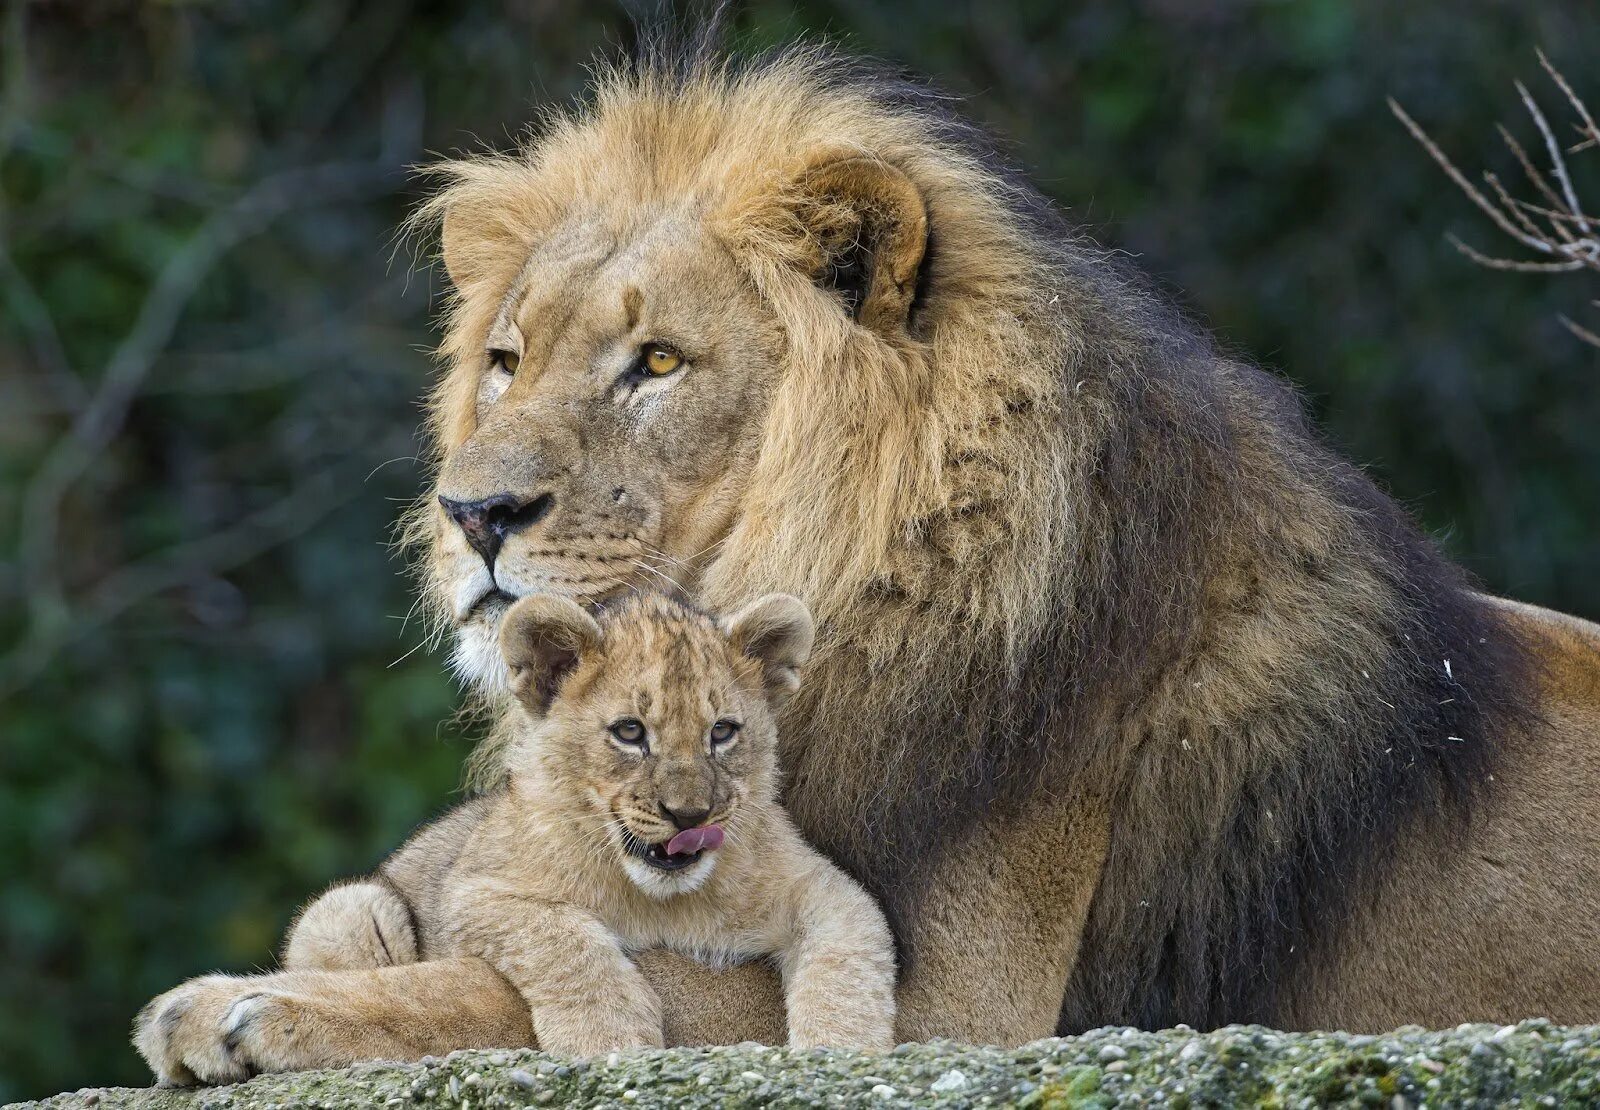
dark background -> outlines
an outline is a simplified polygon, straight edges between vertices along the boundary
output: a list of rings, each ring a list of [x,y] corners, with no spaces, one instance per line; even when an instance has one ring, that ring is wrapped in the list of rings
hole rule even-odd
[[[575,97],[591,52],[629,37],[621,9],[578,0],[467,4],[199,1],[167,4],[11,3],[0,31],[0,1026],[0,1101],[87,1084],[146,1081],[126,1033],[141,1002],[195,972],[265,966],[293,907],[333,877],[369,868],[417,821],[450,800],[470,729],[452,724],[456,694],[414,617],[403,565],[385,546],[399,510],[420,488],[416,433],[439,279],[392,238],[418,189],[402,168],[438,152],[510,144],[538,106]],[[1442,240],[1447,228],[1496,247],[1493,233],[1389,115],[1384,97],[1397,96],[1466,167],[1515,171],[1492,134],[1499,118],[1536,143],[1510,83],[1525,78],[1556,114],[1533,51],[1541,45],[1593,101],[1600,100],[1600,20],[1593,2],[1125,0],[947,4],[874,1],[740,6],[734,27],[758,45],[818,32],[932,75],[1012,140],[1014,156],[1074,215],[1141,263],[1234,347],[1301,382],[1329,435],[1388,484],[1491,589],[1595,618],[1600,612],[1600,356],[1558,326],[1559,311],[1596,324],[1600,279],[1492,273],[1470,265]]]

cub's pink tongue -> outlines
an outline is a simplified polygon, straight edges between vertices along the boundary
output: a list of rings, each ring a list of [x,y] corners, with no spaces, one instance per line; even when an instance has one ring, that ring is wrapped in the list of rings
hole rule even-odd
[[[703,850],[714,850],[722,844],[724,837],[723,831],[719,825],[712,824],[681,831],[668,842],[666,850],[669,855],[690,854]]]

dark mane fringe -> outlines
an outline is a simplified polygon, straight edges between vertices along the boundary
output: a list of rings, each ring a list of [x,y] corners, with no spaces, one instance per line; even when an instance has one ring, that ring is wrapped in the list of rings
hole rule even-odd
[[[1498,734],[1533,720],[1531,659],[1513,631],[1391,498],[1316,441],[1287,386],[1257,370],[1238,371],[1276,419],[1276,431],[1299,449],[1305,473],[1351,514],[1350,554],[1378,574],[1393,601],[1380,630],[1392,653],[1384,665],[1352,670],[1331,652],[1327,666],[1347,668],[1333,677],[1351,695],[1345,704],[1307,705],[1293,687],[1281,691],[1285,703],[1228,723],[1234,734],[1187,737],[1195,748],[1221,743],[1269,749],[1284,739],[1299,741],[1287,761],[1258,764],[1218,821],[1220,836],[1177,845],[1157,860],[1144,842],[1152,814],[1206,788],[1168,778],[1166,797],[1136,797],[1137,787],[1124,787],[1105,873],[1119,878],[1120,900],[1096,898],[1060,1023],[1064,1032],[1117,1022],[1156,1028],[1183,1022],[1205,1029],[1232,1022],[1272,1022],[1298,965],[1334,936],[1363,880],[1380,869],[1397,840],[1409,833],[1453,835],[1470,816],[1472,803],[1492,782]],[[1189,628],[1186,651],[1205,651],[1206,628]],[[1337,591],[1336,567],[1304,569]],[[1125,562],[1123,573],[1148,574],[1151,563]],[[1174,737],[1146,735],[1140,744],[1171,746]],[[1330,620],[1330,642],[1342,633]]]
[[[1098,383],[1115,413],[1085,505],[1074,592],[1057,597],[1049,632],[1025,649],[1020,667],[1004,667],[998,647],[945,689],[927,690],[895,720],[910,735],[947,736],[955,754],[918,764],[913,792],[887,797],[870,781],[829,787],[857,792],[852,827],[805,827],[808,835],[883,898],[898,935],[917,910],[931,868],[954,858],[966,829],[981,818],[1004,820],[1041,792],[1105,786],[1115,801],[1111,849],[1061,1016],[1062,1032],[1111,1023],[1211,1027],[1232,1021],[1269,1021],[1299,961],[1333,935],[1362,879],[1381,867],[1392,845],[1425,822],[1444,833],[1467,818],[1496,765],[1496,734],[1531,720],[1532,660],[1506,623],[1388,495],[1317,440],[1292,389],[1276,377],[1225,357],[1207,335],[1063,218],[1000,152],[988,134],[953,114],[949,97],[876,62],[834,55],[818,71],[818,83],[848,89],[900,115],[918,115],[937,142],[983,165],[1062,283],[1086,349],[1083,364],[1061,370],[1067,394],[1077,379]],[[1279,577],[1326,587],[1326,652],[1293,663],[1339,696],[1317,704],[1287,680],[1249,714],[1220,723],[1188,717],[1183,736],[1147,724],[1158,692],[1217,652],[1216,620],[1263,610]],[[725,61],[712,38],[645,33],[634,63],[655,73],[691,75],[709,66],[759,70],[763,56]],[[1343,652],[1344,622],[1363,620],[1348,584],[1357,573],[1383,585],[1387,607],[1364,627],[1388,652],[1357,664]],[[1314,512],[1342,522],[1321,553],[1284,541],[1271,524]],[[937,314],[942,258],[961,244],[938,210],[919,311]],[[1209,778],[1172,760],[1180,743],[1214,756],[1235,789],[1216,797]],[[1268,485],[1251,453],[1267,446],[1282,470]],[[1210,805],[1208,833],[1176,823]],[[1221,579],[1240,582],[1237,593],[1215,596]]]

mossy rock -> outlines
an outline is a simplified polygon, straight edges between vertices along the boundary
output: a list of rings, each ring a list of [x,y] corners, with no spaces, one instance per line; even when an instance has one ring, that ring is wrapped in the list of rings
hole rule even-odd
[[[709,1107],[946,1105],[1039,1108],[1094,1108],[1124,1106],[1294,1108],[1336,1106],[1404,1107],[1600,1106],[1600,1027],[1567,1028],[1532,1020],[1518,1026],[1466,1025],[1444,1032],[1410,1027],[1382,1036],[1284,1033],[1253,1026],[1235,1026],[1200,1035],[1183,1027],[1156,1033],[1114,1028],[1002,1050],[940,1042],[906,1045],[884,1055],[742,1047],[655,1051],[576,1061],[529,1051],[461,1052],[412,1064],[370,1063],[346,1070],[264,1076],[240,1085],[184,1090],[109,1088],[59,1095],[27,1106],[199,1110],[375,1107],[468,1110],[529,1106]]]

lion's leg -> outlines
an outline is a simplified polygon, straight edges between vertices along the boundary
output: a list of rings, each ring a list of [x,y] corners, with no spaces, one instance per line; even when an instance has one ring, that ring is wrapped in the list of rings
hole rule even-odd
[[[231,1083],[258,1073],[345,1066],[365,1059],[414,1059],[464,1048],[533,1046],[535,1042],[526,1002],[508,981],[481,959],[460,958],[352,971],[302,970],[255,976],[210,975],[192,980],[148,1003],[136,1021],[134,1043],[162,1084]],[[766,960],[716,971],[669,952],[642,953],[637,963],[654,988],[662,992],[666,1041],[672,1045],[724,1044],[750,1040],[782,1045],[786,1038],[782,989],[776,969]]]
[[[302,970],[255,976],[204,976],[190,981],[148,1003],[135,1022],[134,1044],[164,1085],[235,1082],[257,1073],[344,1066],[365,1059],[410,1060],[463,1048],[531,1046],[533,1035],[527,1005],[514,988],[485,961],[463,958],[353,971]]]
[[[787,1044],[787,1025],[782,982],[775,965],[765,959],[716,970],[667,950],[651,950],[636,955],[635,963],[661,999],[665,1042],[669,1047],[728,1044],[750,1041],[773,1045]]]
[[[286,970],[356,970],[415,963],[421,955],[413,913],[402,895],[391,885],[375,878],[341,883],[330,888],[302,909],[286,936],[281,963]]]
[[[1109,841],[1109,814],[1100,803],[1054,801],[1014,821],[986,822],[972,830],[958,852],[950,851],[919,901],[909,925],[911,954],[897,992],[896,1038],[904,1043],[940,1037],[981,1044],[1016,1045],[1054,1034],[1092,896],[1098,884]]]

